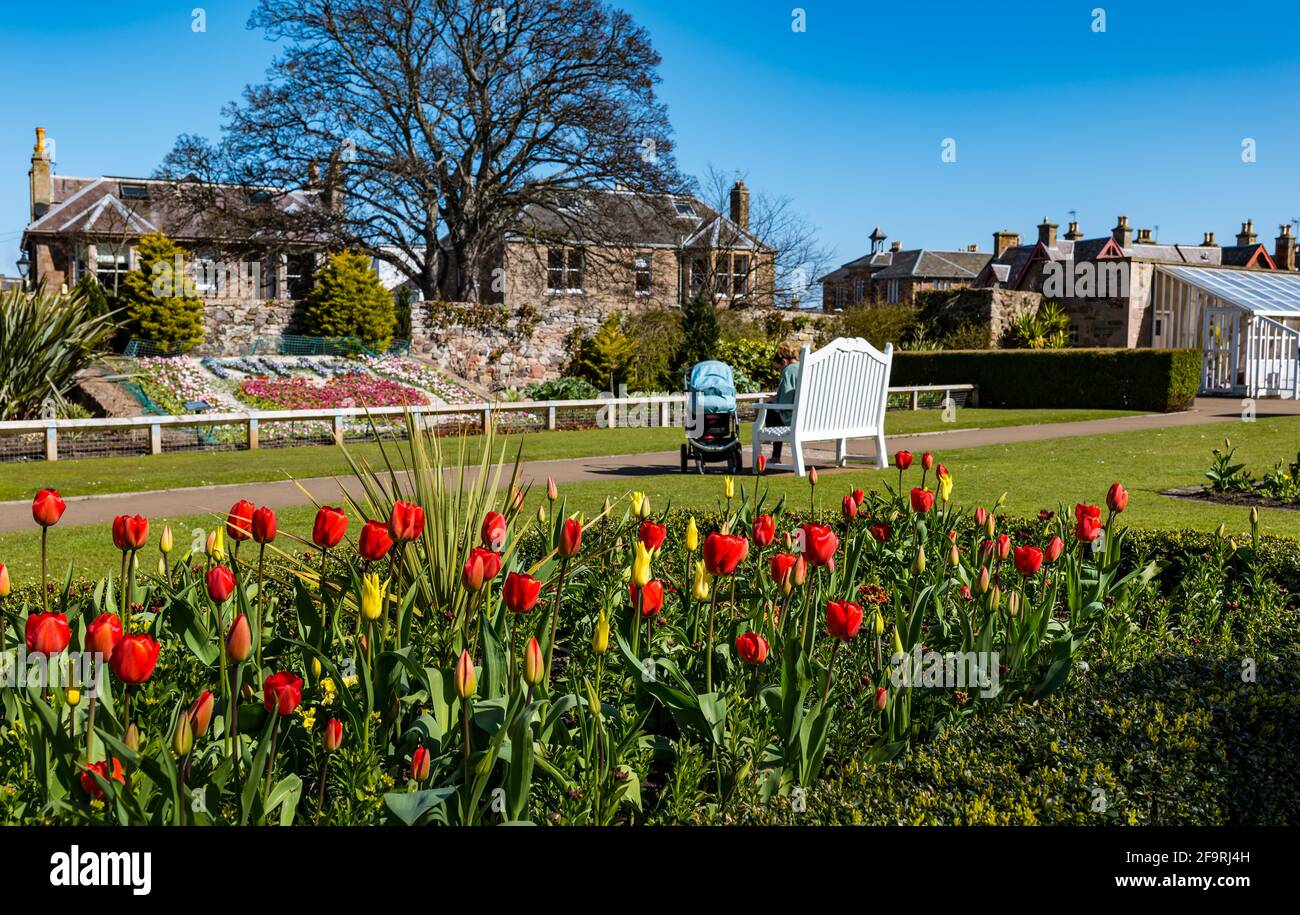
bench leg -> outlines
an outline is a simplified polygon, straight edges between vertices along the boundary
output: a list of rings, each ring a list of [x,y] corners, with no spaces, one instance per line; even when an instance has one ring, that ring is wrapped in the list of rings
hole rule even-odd
[[[761,444],[760,440],[761,418],[757,418],[752,426],[751,433],[751,466],[753,474],[758,475],[758,459],[761,454]]]
[[[848,453],[847,448],[847,439],[840,439],[837,443],[837,466],[842,467],[846,466]]]
[[[806,475],[806,470],[804,458],[802,451],[801,443],[796,440],[790,440],[785,443],[792,449],[792,461],[795,472],[797,476],[802,477]]]
[[[878,469],[884,469],[888,467],[888,460],[886,456],[886,445],[883,429],[876,434],[877,465]]]

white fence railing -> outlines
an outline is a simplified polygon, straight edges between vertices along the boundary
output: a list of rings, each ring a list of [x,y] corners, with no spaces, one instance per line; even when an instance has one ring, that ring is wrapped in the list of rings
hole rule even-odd
[[[423,430],[434,431],[465,427],[486,429],[496,417],[507,426],[559,429],[561,413],[582,416],[577,425],[607,427],[668,427],[684,425],[687,399],[685,394],[553,401],[486,402],[432,406],[412,406],[158,415],[134,417],[0,421],[0,459],[60,459],[60,438],[81,444],[98,433],[125,439],[128,447],[82,447],[75,449],[77,457],[109,453],[161,453],[174,450],[257,449],[265,444],[343,441],[350,435],[366,436],[371,421],[391,427],[401,435],[401,420],[409,411]],[[976,385],[935,385],[890,388],[891,401],[916,411],[924,399],[942,405],[953,401],[954,395],[964,395],[965,403],[977,405],[978,390]],[[737,395],[738,408],[772,397],[770,393]],[[26,450],[6,447],[5,442],[16,437],[35,444]],[[216,435],[221,428],[235,432],[223,439]]]

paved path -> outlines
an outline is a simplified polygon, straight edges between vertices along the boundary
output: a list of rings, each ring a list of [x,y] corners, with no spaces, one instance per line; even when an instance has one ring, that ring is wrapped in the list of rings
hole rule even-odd
[[[277,509],[312,502],[303,490],[320,502],[338,504],[341,484],[359,496],[359,488],[352,478],[323,477],[292,481],[228,484],[143,493],[110,494],[68,498],[67,524],[106,523],[120,513],[138,513],[155,519],[224,512],[240,497]],[[900,450],[945,452],[956,449],[1112,433],[1241,421],[1241,403],[1235,399],[1199,399],[1187,413],[1151,414],[1089,421],[982,429],[977,428],[887,437],[888,453]],[[550,475],[560,484],[614,480],[631,489],[639,478],[679,472],[679,451],[528,462],[522,469],[524,481],[543,486]],[[0,502],[0,532],[31,529],[29,501]],[[1260,401],[1256,416],[1300,415],[1300,403],[1288,401]],[[811,466],[833,463],[833,449],[808,448],[805,453]],[[871,454],[871,442],[856,440],[850,443],[850,454]],[[710,472],[722,472],[719,463]]]

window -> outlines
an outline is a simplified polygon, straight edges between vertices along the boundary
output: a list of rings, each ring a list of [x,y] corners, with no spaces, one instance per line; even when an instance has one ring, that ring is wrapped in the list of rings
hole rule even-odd
[[[584,287],[585,252],[581,249],[547,248],[547,291],[554,294],[582,292]]]
[[[653,286],[652,281],[651,254],[640,254],[635,256],[634,263],[635,291],[637,295],[646,296],[651,295]]]
[[[853,295],[853,304],[861,304],[865,295],[865,280],[860,277],[854,280]]]
[[[315,256],[311,254],[295,254],[286,257],[286,283],[288,295],[291,299],[298,300],[307,298],[314,284]]]
[[[715,273],[715,296],[722,297],[728,295],[731,281],[731,256],[727,253],[718,253],[715,259],[716,268]]]
[[[556,293],[563,292],[565,288],[565,253],[563,249],[551,247],[548,251],[547,278],[547,287],[549,292]]]
[[[899,280],[889,280],[887,284],[887,302],[891,304],[897,304],[900,300]]]
[[[703,256],[693,256],[690,261],[689,290],[689,295],[693,298],[702,294],[706,286],[708,278],[708,259]]]
[[[105,253],[101,252],[97,253],[96,262],[96,277],[100,285],[106,290],[116,293],[129,270],[129,252],[113,253]]]
[[[695,218],[697,214],[693,206],[689,201],[683,200],[675,200],[675,210],[679,216],[689,218]]]
[[[834,292],[835,308],[842,309],[846,306],[847,292],[847,287],[842,284],[836,286]]]
[[[121,197],[124,199],[140,200],[149,198],[149,194],[148,185],[141,183],[123,183],[120,187]]]
[[[732,291],[734,296],[743,296],[748,294],[749,288],[750,256],[742,254],[735,254],[732,260]]]

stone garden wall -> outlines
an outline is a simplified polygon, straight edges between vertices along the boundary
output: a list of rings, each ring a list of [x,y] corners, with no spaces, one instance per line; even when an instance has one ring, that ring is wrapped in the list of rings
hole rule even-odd
[[[209,299],[204,301],[205,309],[204,321],[205,341],[195,352],[200,355],[223,356],[235,356],[249,354],[257,337],[274,338],[284,334],[301,334],[301,321],[302,305],[291,300],[268,300],[264,301]]]

